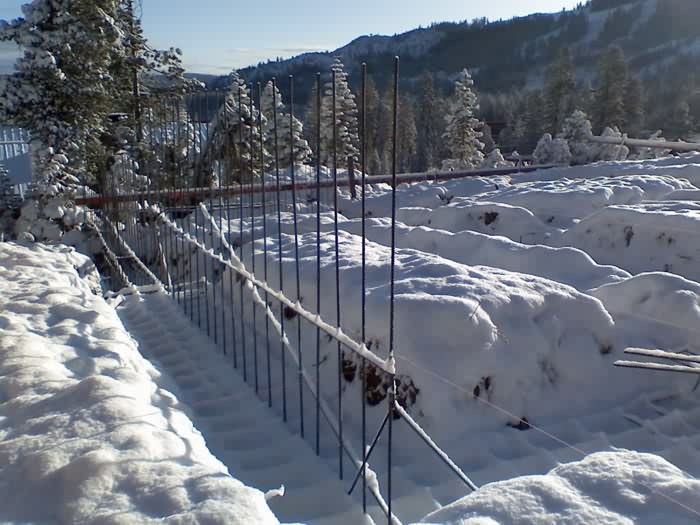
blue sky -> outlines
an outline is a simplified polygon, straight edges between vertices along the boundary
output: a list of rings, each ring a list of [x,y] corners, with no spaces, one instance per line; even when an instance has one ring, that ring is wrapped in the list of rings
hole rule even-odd
[[[237,67],[243,67],[280,56],[285,58],[309,51],[335,49],[363,34],[393,34],[438,21],[455,21],[484,16],[492,20],[540,12],[551,12],[575,6],[580,0],[430,0],[355,0],[347,2],[307,0],[142,0],[144,30],[155,47],[181,47],[187,70],[205,73],[224,74]],[[28,0],[2,0],[0,19],[10,19],[21,15],[20,7]],[[0,71],[7,70],[14,60],[14,51],[6,45],[0,45]]]

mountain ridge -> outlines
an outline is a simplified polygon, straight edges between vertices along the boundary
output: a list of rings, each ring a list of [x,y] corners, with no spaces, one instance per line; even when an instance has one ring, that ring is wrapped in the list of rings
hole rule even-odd
[[[309,92],[317,71],[327,74],[334,56],[339,56],[345,63],[353,86],[358,87],[360,63],[365,62],[380,88],[389,85],[394,55],[401,56],[402,85],[411,89],[425,70],[434,75],[438,89],[449,91],[451,82],[462,69],[469,68],[480,91],[494,93],[540,86],[547,69],[562,47],[569,47],[574,54],[579,82],[588,82],[592,79],[600,54],[612,45],[619,45],[626,53],[632,74],[642,76],[652,75],[659,69],[689,58],[694,63],[700,63],[700,25],[692,22],[700,18],[700,3],[695,0],[592,0],[573,9],[552,13],[536,13],[507,20],[489,21],[484,18],[466,22],[443,22],[413,29],[397,35],[362,35],[333,51],[305,53],[289,59],[264,63],[240,69],[239,74],[249,82],[265,82],[274,76],[280,79],[295,75],[299,93]],[[227,77],[220,77],[212,83],[214,87],[224,87]]]

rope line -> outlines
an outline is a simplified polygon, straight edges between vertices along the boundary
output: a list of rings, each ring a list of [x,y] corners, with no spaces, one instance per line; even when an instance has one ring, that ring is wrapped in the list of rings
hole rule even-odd
[[[398,355],[397,359],[406,361],[414,366],[431,375],[445,384],[452,387],[461,392],[472,395],[472,392],[424,365],[403,355]],[[535,425],[528,421],[529,427],[580,455],[583,460],[588,454],[584,450],[547,431],[541,427]],[[659,496],[693,514],[700,518],[700,510],[694,509],[673,497],[666,494],[662,493],[647,485],[639,483],[652,493]],[[510,411],[479,396],[475,398],[483,404],[520,422],[522,416],[517,416]],[[698,479],[685,472],[688,476],[695,480]]]

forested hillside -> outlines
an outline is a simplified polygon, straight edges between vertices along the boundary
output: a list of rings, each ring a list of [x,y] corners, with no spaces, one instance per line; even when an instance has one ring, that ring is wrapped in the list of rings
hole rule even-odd
[[[581,109],[590,115],[598,133],[606,125],[615,125],[629,134],[648,134],[662,128],[668,138],[686,138],[692,136],[700,124],[700,14],[700,3],[696,0],[591,0],[572,10],[496,21],[481,19],[456,23],[441,23],[392,36],[362,36],[343,47],[326,53],[309,53],[287,60],[272,61],[238,71],[246,81],[266,81],[273,76],[282,79],[295,75],[298,106],[306,104],[311,94],[315,73],[329,74],[334,57],[339,57],[346,65],[350,87],[357,93],[360,81],[359,66],[365,61],[372,78],[370,100],[380,107],[389,93],[393,56],[401,55],[401,87],[405,98],[403,106],[415,117],[419,135],[430,115],[420,115],[426,111],[426,100],[436,96],[437,102],[427,102],[434,111],[452,94],[455,79],[465,67],[471,72],[480,100],[479,117],[491,125],[495,141],[505,150],[531,151],[543,132],[558,133],[561,116],[551,114],[553,105],[560,105],[557,111]],[[615,84],[619,100],[611,102],[625,113],[606,121],[604,94],[608,82]],[[221,76],[209,85],[225,87],[227,79]],[[550,100],[567,90],[567,100]],[[280,85],[283,96],[288,94],[285,80]],[[611,78],[605,71],[614,71],[619,78]]]

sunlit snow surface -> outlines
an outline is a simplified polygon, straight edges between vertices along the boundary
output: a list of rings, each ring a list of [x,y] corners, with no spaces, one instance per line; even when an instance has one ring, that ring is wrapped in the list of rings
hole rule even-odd
[[[398,374],[414,381],[419,393],[408,411],[482,489],[427,520],[452,523],[698,523],[687,508],[698,488],[694,480],[665,461],[693,475],[700,475],[700,410],[694,377],[614,368],[626,347],[700,352],[699,208],[700,156],[649,161],[605,163],[512,176],[402,185],[397,192],[396,353]],[[78,278],[74,268],[86,261],[61,251],[0,244],[2,257],[30,262],[0,265],[2,293],[0,357],[0,460],[0,476],[22,481],[11,497],[0,495],[0,518],[38,520],[62,511],[66,522],[119,512],[138,521],[210,511],[214,521],[259,523],[272,520],[261,493],[239,486],[212,456],[174,398],[161,388],[176,391],[139,354],[110,307],[89,292],[88,280]],[[399,479],[397,513],[416,502],[403,522],[417,521],[431,510],[465,496],[466,489],[436,462],[404,425],[395,425],[395,479]],[[382,358],[387,358],[391,195],[388,185],[376,185],[367,190],[367,341]],[[283,256],[285,293],[295,298],[295,248],[291,213],[282,213],[281,236],[275,220],[239,220],[237,213],[221,217],[222,230],[234,246],[243,246],[243,261],[251,270],[254,238],[256,274],[260,278],[267,247],[268,283],[279,283],[278,248]],[[359,340],[361,332],[361,203],[339,194],[339,267],[343,333]],[[300,297],[304,308],[316,311],[316,206],[303,204],[299,210]],[[321,215],[321,317],[335,323],[335,260],[332,211]],[[188,244],[176,243],[169,258],[172,275],[187,276],[194,261]],[[184,229],[218,252],[220,243],[201,218],[179,218]],[[320,344],[322,378],[335,378],[338,370],[336,343],[323,337]],[[202,257],[197,264],[227,290],[240,287],[231,271]],[[263,341],[266,325],[259,309],[254,327],[251,301],[244,301],[246,329]],[[346,439],[358,441],[358,412],[346,401],[344,405]],[[361,399],[359,375],[342,385],[345,400]],[[302,323],[302,348],[316,349],[316,328]],[[386,411],[384,404],[368,407],[369,426],[375,429]],[[287,319],[285,328],[295,343],[298,319]],[[46,494],[44,506],[31,506],[33,493]],[[284,498],[303,514],[292,488]],[[241,318],[240,301],[230,301],[233,318]],[[598,451],[609,451],[563,467],[556,467]],[[332,407],[337,399],[335,388],[323,394]],[[611,449],[628,449],[658,454],[610,453]],[[513,429],[523,416],[535,427]],[[384,482],[380,458],[375,458],[380,484]],[[243,509],[259,514],[252,518],[235,514]],[[57,478],[64,490],[51,492]],[[124,464],[135,455],[137,467]],[[220,508],[220,499],[235,503]]]
[[[200,433],[193,426],[182,405],[170,391],[174,386],[140,355],[138,347],[123,327],[113,308],[91,290],[99,290],[99,281],[89,260],[64,247],[23,246],[0,242],[0,522],[31,523],[207,523],[228,524],[277,523],[259,491],[247,487],[229,475],[225,467],[209,452]]]
[[[559,466],[545,475],[523,477],[487,485],[477,492],[425,517],[424,523],[459,525],[559,525],[583,524],[656,525],[660,524],[687,525],[698,523],[700,516],[696,511],[700,482],[658,456],[627,451],[597,453],[587,456],[584,460]]]

